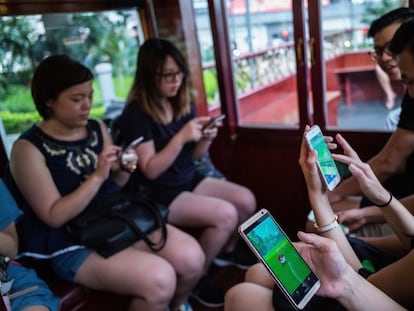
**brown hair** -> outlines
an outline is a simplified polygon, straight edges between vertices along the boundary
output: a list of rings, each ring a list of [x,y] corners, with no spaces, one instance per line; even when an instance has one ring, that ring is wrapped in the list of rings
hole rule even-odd
[[[172,102],[173,114],[173,118],[176,120],[189,113],[191,109],[190,104],[190,99],[188,81],[188,67],[182,53],[169,41],[157,38],[152,38],[146,40],[140,48],[137,59],[137,68],[131,90],[129,93],[127,103],[137,100],[142,109],[150,115],[155,122],[166,125],[167,121],[164,108],[160,100],[160,94],[157,82],[157,77],[164,66],[167,56],[171,56],[183,73],[183,79],[176,96],[168,99]]]

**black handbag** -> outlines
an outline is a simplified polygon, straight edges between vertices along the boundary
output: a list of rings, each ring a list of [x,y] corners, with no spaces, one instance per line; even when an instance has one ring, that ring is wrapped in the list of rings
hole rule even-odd
[[[91,202],[85,210],[67,224],[67,228],[71,236],[80,244],[93,249],[102,256],[106,258],[133,244],[142,238],[153,251],[159,251],[164,247],[167,237],[167,232],[166,225],[168,214],[168,207],[126,191],[119,191],[99,196]],[[161,236],[159,241],[152,241],[147,235],[157,229],[161,229]]]

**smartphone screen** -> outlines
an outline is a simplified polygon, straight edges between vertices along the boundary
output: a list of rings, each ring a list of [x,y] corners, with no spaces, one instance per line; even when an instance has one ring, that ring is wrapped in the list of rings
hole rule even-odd
[[[341,179],[341,177],[337,167],[333,159],[330,151],[326,143],[322,133],[318,125],[314,125],[306,134],[305,136],[311,148],[317,151],[318,157],[318,166],[320,170],[322,178],[328,190],[332,191],[339,183]]]
[[[262,209],[242,224],[239,227],[239,232],[248,245],[268,270],[282,291],[288,299],[296,308],[301,309],[305,306],[320,287],[320,283],[317,277],[295,248],[289,239],[271,215],[266,209]]]

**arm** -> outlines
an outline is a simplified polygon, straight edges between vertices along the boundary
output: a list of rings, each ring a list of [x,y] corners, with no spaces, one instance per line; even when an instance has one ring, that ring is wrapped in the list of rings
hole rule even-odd
[[[156,152],[153,140],[148,141],[141,144],[136,148],[136,152],[139,158],[139,167],[148,179],[155,179],[170,167],[177,157],[186,143],[193,141],[199,141],[202,136],[202,125],[208,121],[209,117],[197,117],[187,122],[183,128],[173,136],[166,146],[160,151]]]
[[[397,128],[395,132],[391,136],[381,151],[368,161],[373,171],[381,182],[386,181],[389,177],[398,172],[403,170],[405,166],[405,162],[409,155],[414,152],[414,132],[401,128]],[[349,195],[354,195],[360,193],[358,182],[353,176],[345,180],[329,195],[331,203],[338,201]]]
[[[403,247],[401,242],[399,238],[394,234],[390,235],[383,236],[367,237],[359,237],[359,239],[363,240],[372,245],[376,247],[394,255],[397,256],[401,257],[407,254],[407,251]]]
[[[316,163],[317,159],[317,155],[315,150],[310,150],[306,142],[305,138],[302,139],[299,162],[306,181],[310,203],[315,215],[316,221],[321,228],[333,222],[335,215],[330,205],[325,187],[323,186]],[[322,235],[336,241],[339,248],[346,260],[352,267],[355,270],[359,270],[362,266],[340,227],[340,225],[329,231],[320,234]],[[305,130],[306,131],[310,130],[309,129],[308,125]]]
[[[297,243],[297,248],[306,261],[317,275],[321,282],[321,287],[318,293],[319,295],[336,299],[348,310],[354,311],[389,310],[406,310],[399,305],[382,291],[360,276],[344,259],[337,245],[334,241],[319,236],[314,234],[299,232],[298,236],[304,243]]]
[[[335,159],[348,165],[351,172],[357,181],[362,191],[370,200],[378,205],[382,205],[388,202],[388,204],[380,209],[385,218],[406,248],[411,250],[411,238],[414,234],[414,217],[397,199],[390,197],[390,193],[383,187],[371,168],[370,165],[361,161],[356,153],[343,137],[338,134],[337,139],[343,148],[345,153],[344,155],[333,154]]]
[[[10,168],[17,185],[35,213],[43,222],[52,227],[56,228],[61,226],[84,210],[87,205],[95,195],[104,181],[109,177],[111,167],[117,159],[117,154],[121,148],[112,145],[105,147],[99,156],[96,170],[76,189],[72,192],[62,197],[59,192],[54,182],[43,156],[37,148],[29,142],[25,140],[19,140],[15,142],[12,150],[10,160]]]
[[[194,149],[193,153],[193,157],[195,160],[199,160],[205,155],[214,139],[217,135],[218,130],[216,126],[212,128],[203,130],[202,134],[202,138],[198,141]]]
[[[18,239],[16,230],[14,221],[2,231],[0,231],[0,255],[9,257],[10,258],[14,258],[16,255],[18,251]]]
[[[368,277],[368,281],[379,288],[389,296],[407,308],[411,310],[414,306],[412,295],[412,290],[414,286],[414,279],[411,271],[414,271],[414,253],[412,250],[410,253],[394,263],[382,269]]]

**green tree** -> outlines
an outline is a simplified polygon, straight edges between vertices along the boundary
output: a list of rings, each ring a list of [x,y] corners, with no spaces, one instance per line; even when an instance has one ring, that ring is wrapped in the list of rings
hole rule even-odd
[[[367,7],[363,18],[362,21],[363,22],[367,24],[371,24],[374,20],[388,12],[392,10],[402,6],[402,1],[398,2],[391,0],[383,0],[379,3],[371,4]]]
[[[86,29],[88,34],[87,41],[85,45],[88,49],[85,58],[89,61],[88,65],[93,66],[102,61],[108,61],[112,64],[115,76],[123,76],[124,74],[131,75],[134,71],[130,57],[135,57],[136,53],[127,53],[133,42],[137,51],[136,39],[128,36],[127,22],[130,17],[131,13],[118,11],[112,14],[99,13],[81,14],[77,14],[73,16],[73,22],[79,27]]]
[[[27,78],[30,74],[30,70],[34,65],[32,56],[30,52],[30,47],[33,39],[29,36],[34,33],[34,27],[27,17],[17,17],[1,17],[2,30],[0,34],[0,98],[8,95],[10,83],[21,82]],[[16,74],[16,71],[21,71],[23,75]]]

